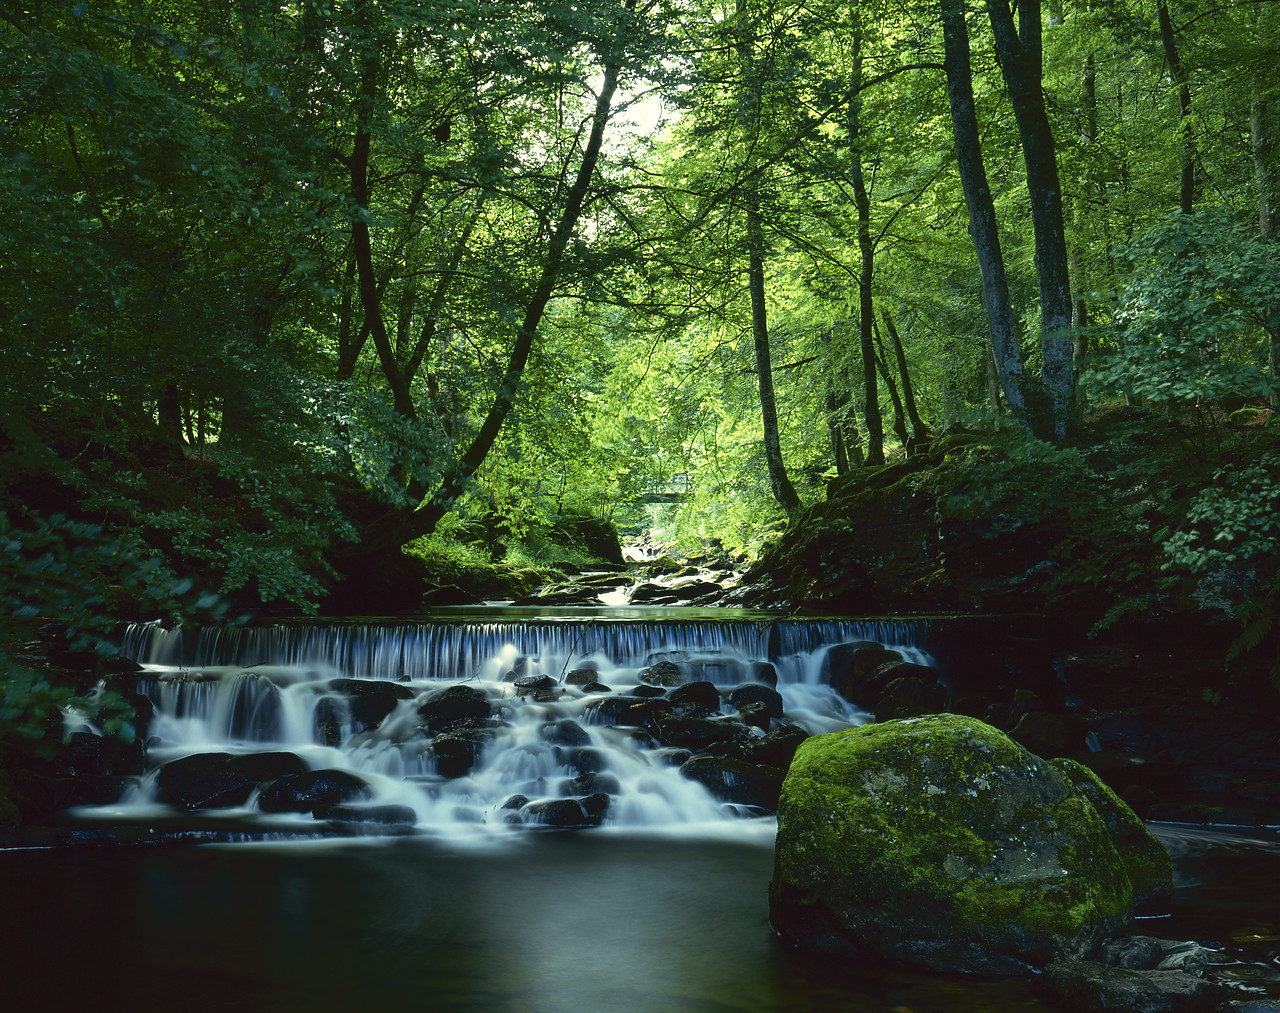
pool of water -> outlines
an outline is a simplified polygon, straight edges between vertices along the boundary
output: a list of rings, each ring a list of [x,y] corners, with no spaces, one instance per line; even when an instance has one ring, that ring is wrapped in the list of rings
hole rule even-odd
[[[10,1009],[249,1010],[412,1009],[526,1013],[696,1013],[826,1013],[962,1013],[1053,1010],[1028,981],[932,977],[881,967],[838,966],[807,960],[778,946],[766,920],[773,838],[766,820],[728,833],[543,832],[451,840],[416,838],[0,852],[0,894],[5,900],[0,957]],[[1172,918],[1140,926],[1152,934],[1213,935],[1239,955],[1243,985],[1274,995],[1279,925],[1280,854],[1273,839],[1213,841],[1213,835],[1172,831],[1180,879]]]

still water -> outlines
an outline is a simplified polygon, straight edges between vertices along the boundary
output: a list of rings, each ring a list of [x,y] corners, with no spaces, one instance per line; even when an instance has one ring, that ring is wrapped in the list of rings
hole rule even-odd
[[[629,1013],[826,1013],[966,1013],[1053,1009],[1027,981],[929,977],[886,969],[811,963],[779,947],[767,926],[767,889],[773,850],[768,820],[737,824],[733,833],[538,832],[459,840],[418,838],[213,845],[187,847],[0,852],[0,892],[5,904],[0,950],[9,1009],[250,1010],[290,1011],[423,1009],[494,1013],[572,1013],[601,1010]],[[1234,955],[1234,973],[1245,986],[1276,996],[1276,942],[1280,926],[1280,851],[1274,839],[1164,829],[1180,872],[1173,919],[1139,926],[1154,935],[1212,936]]]

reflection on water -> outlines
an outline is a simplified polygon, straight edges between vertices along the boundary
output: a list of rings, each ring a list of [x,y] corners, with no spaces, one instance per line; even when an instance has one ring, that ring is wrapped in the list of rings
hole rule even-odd
[[[556,1013],[596,1010],[643,1013],[828,1013],[1050,1011],[1028,981],[936,978],[878,967],[834,966],[801,958],[780,948],[768,928],[766,887],[773,857],[768,820],[701,837],[613,832],[530,834],[462,841],[410,839],[213,846],[194,848],[0,852],[0,890],[7,901],[0,951],[12,964],[4,986],[25,1010],[123,1005],[132,1010],[243,1010],[414,1009]],[[1154,934],[1223,942],[1237,963],[1221,971],[1275,995],[1266,967],[1275,968],[1276,944],[1245,940],[1244,936],[1276,936],[1280,853],[1274,841],[1160,829],[1181,874],[1173,918],[1139,927]]]

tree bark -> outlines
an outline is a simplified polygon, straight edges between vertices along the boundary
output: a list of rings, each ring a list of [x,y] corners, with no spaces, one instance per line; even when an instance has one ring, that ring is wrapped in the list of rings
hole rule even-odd
[[[1280,242],[1280,102],[1273,71],[1261,61],[1253,76],[1250,115],[1250,134],[1257,192],[1259,236],[1264,242]],[[1274,52],[1280,31],[1280,15],[1272,4],[1259,6],[1255,31],[1256,42],[1264,52]],[[1280,304],[1269,307],[1265,327],[1268,337],[1268,371],[1273,380],[1280,380]],[[1271,394],[1270,402],[1273,408],[1280,408],[1280,389]]]
[[[873,289],[875,248],[870,229],[870,202],[864,176],[862,156],[861,94],[862,84],[862,33],[861,12],[854,5],[851,40],[854,50],[846,122],[850,152],[850,173],[858,219],[858,241],[860,257],[859,295],[860,347],[863,368],[864,414],[867,431],[866,464],[879,465],[885,463],[883,422],[880,412],[874,341],[874,320]]]
[[[877,350],[876,362],[889,394],[893,413],[892,427],[905,452],[909,441],[909,436],[902,401],[887,362],[884,344],[878,328],[873,322],[873,329]]]
[[[763,257],[763,239],[759,211],[754,207],[757,196],[753,193],[748,197],[752,204],[747,213],[748,267],[748,285],[751,305],[752,331],[761,410],[766,467],[772,493],[791,520],[801,511],[801,502],[787,474],[782,454],[772,373],[770,343],[766,312]]]
[[[1031,429],[1024,390],[1027,381],[1010,299],[992,196],[983,164],[973,91],[967,26],[965,20],[965,0],[940,0],[943,27],[944,61],[958,166],[969,217],[969,229],[977,257],[990,333],[993,359],[1000,385],[1012,413],[1024,427]]]
[[[881,315],[893,345],[902,385],[902,393],[907,417],[911,425],[915,439],[923,440],[928,438],[928,429],[922,421],[918,413],[914,392],[914,386],[911,379],[903,345],[897,328],[888,310],[881,308]]]
[[[1095,194],[1095,175],[1088,161],[1092,156],[1091,148],[1097,137],[1096,60],[1094,52],[1090,50],[1086,56],[1085,65],[1081,78],[1081,99],[1084,115],[1084,126],[1081,133],[1081,147],[1087,164],[1080,179],[1080,192],[1073,201],[1072,210],[1075,239],[1069,251],[1068,270],[1072,285],[1072,304],[1071,325],[1073,337],[1073,370],[1078,383],[1088,352],[1087,328],[1089,324],[1088,306],[1084,294],[1085,283],[1079,255],[1080,236],[1085,226],[1085,205]]]
[[[1194,140],[1190,131],[1191,123],[1190,119],[1191,103],[1189,85],[1177,48],[1175,33],[1166,0],[1157,0],[1157,16],[1161,39],[1172,80],[1177,89],[1178,107],[1178,127],[1180,163],[1179,206],[1182,214],[1191,214],[1194,208],[1195,182],[1194,163],[1195,159]]]
[[[1060,441],[1066,437],[1074,404],[1073,344],[1071,334],[1072,300],[1065,235],[1061,188],[1058,174],[1055,144],[1045,105],[1042,82],[1041,8],[1039,0],[1021,0],[1019,7],[1019,31],[1015,28],[1008,0],[987,0],[987,8],[1022,146],[1034,234],[1035,260],[1040,299],[1042,367],[1040,375],[1048,400],[1046,420],[1032,418],[1033,425],[1043,434]]]

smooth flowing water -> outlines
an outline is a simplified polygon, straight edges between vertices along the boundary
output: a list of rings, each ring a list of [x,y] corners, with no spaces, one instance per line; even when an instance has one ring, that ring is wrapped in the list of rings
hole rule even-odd
[[[597,792],[583,789],[582,775],[593,775],[609,796],[604,824],[645,828],[711,824],[752,814],[752,807],[725,800],[679,771],[687,752],[640,734],[626,714],[639,693],[662,691],[644,683],[646,669],[666,664],[674,680],[713,683],[712,725],[700,725],[698,734],[764,736],[766,728],[741,725],[733,692],[747,684],[776,691],[783,712],[764,724],[795,724],[814,734],[858,724],[868,718],[833,691],[827,680],[828,655],[837,644],[876,643],[926,665],[931,659],[918,645],[924,624],[917,621],[708,619],[702,613],[667,609],[656,615],[621,612],[529,618],[508,612],[487,613],[488,622],[464,616],[429,622],[296,624],[187,632],[140,624],[127,633],[124,653],[146,666],[138,687],[155,705],[148,756],[157,764],[199,752],[249,753],[285,750],[300,756],[310,768],[353,772],[371,785],[371,803],[408,806],[423,833],[474,833],[513,821],[538,822],[504,806],[513,794],[536,802]],[[461,685],[479,692],[489,706],[475,764],[462,773],[445,767],[422,716],[424,706],[443,689]],[[100,817],[160,815],[153,776],[118,806],[97,811]],[[361,720],[361,702],[395,688],[385,716]],[[241,814],[253,815],[257,801],[250,798]]]
[[[1031,980],[954,978],[808,960],[779,946],[767,922],[775,820],[718,798],[681,774],[661,747],[601,718],[601,701],[639,691],[643,669],[664,661],[716,684],[725,721],[735,720],[734,688],[775,679],[787,720],[818,732],[864,720],[825,683],[832,646],[870,640],[926,665],[921,623],[719,621],[666,613],[659,616],[459,617],[462,622],[299,624],[188,635],[142,625],[130,632],[128,650],[146,666],[140,686],[157,707],[150,753],[156,763],[200,751],[292,750],[310,765],[356,772],[376,788],[375,801],[395,801],[413,810],[411,836],[310,837],[310,816],[260,814],[253,797],[229,815],[243,826],[265,826],[240,842],[192,845],[191,827],[228,818],[199,812],[183,816],[188,834],[167,847],[0,851],[0,978],[14,1009],[249,1010],[292,1011],[413,1008],[501,1013],[574,1013],[602,1009],[628,1013],[983,1013],[1053,1010]],[[1280,846],[1273,836],[1156,828],[1175,859],[1173,916],[1137,930],[1220,945],[1226,976],[1262,996],[1280,993]],[[575,773],[541,731],[568,719],[580,724],[618,785],[603,826],[581,832],[550,832],[499,818],[511,793],[560,795]],[[453,684],[477,687],[493,705],[493,734],[474,769],[451,778],[438,771],[417,709],[433,694]],[[376,727],[360,727],[348,682],[352,680],[401,686],[406,694]],[[161,824],[174,813],[156,802],[150,778],[122,804],[84,813],[85,818]],[[516,678],[551,676],[552,690],[521,693]],[[597,685],[570,684],[567,673],[593,668]]]

